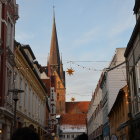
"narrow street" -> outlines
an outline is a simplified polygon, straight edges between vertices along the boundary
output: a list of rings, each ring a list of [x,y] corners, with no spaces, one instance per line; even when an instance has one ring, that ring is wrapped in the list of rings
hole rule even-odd
[[[104,1],[94,0],[72,0],[68,1],[62,0],[57,1],[55,0],[30,0],[26,1],[14,0],[0,0],[0,79],[0,140],[140,140],[140,0],[129,0],[125,1],[119,0],[108,0]]]

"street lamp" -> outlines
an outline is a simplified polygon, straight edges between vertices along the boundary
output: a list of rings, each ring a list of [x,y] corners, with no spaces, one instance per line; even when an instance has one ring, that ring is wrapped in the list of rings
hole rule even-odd
[[[18,89],[13,89],[8,91],[13,93],[13,98],[11,99],[13,99],[15,103],[14,108],[14,129],[16,129],[16,117],[17,103],[18,99],[19,101],[18,97],[18,93],[21,93],[25,91]]]

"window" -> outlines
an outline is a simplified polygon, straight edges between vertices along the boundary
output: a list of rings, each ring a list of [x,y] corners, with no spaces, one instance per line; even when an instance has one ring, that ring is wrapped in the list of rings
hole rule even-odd
[[[13,46],[12,43],[13,45],[13,35],[12,31],[13,33],[12,29],[13,31],[13,26],[10,20],[11,19],[8,19],[7,26],[7,48],[8,46],[11,50]]]
[[[132,101],[131,99],[132,103],[132,109],[134,113],[137,113],[138,111],[138,104],[136,100],[137,94],[135,91],[134,84],[135,80],[134,82],[134,70],[132,70],[130,74],[130,84],[129,82],[130,86],[131,97]]]
[[[57,100],[59,100],[59,92],[57,95]]]
[[[74,138],[74,135],[72,135],[72,138]]]
[[[136,84],[137,88],[137,94],[140,95],[140,58],[136,65],[136,83],[137,85]]]
[[[31,107],[30,102],[31,104],[30,100],[31,96],[30,98],[31,94],[31,89],[29,87],[28,99],[28,111],[30,115],[30,112],[31,108],[30,110]]]
[[[24,97],[24,109],[26,109],[26,102],[27,90],[27,84],[25,84],[25,88]]]
[[[10,94],[8,90],[11,90],[12,88],[12,82],[11,84],[12,80],[12,71],[11,70],[7,68],[7,100],[9,102],[13,101],[12,100],[12,95],[13,95],[10,91]]]
[[[67,138],[71,137],[69,136],[71,135],[67,135]]]
[[[19,85],[19,89],[22,90],[22,78],[20,76]],[[19,104],[22,104],[22,95],[25,93],[21,94],[23,93],[19,94]]]

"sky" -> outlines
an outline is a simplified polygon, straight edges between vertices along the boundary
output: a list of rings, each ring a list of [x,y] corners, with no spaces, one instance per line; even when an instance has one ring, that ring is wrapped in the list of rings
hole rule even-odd
[[[50,50],[50,45],[52,29],[53,9],[53,4],[55,7],[55,15],[60,54],[62,55],[64,70],[67,71],[67,69],[71,68],[74,70],[74,74],[70,76],[66,72],[66,100],[70,101],[73,96],[76,101],[90,101],[95,89],[101,73],[101,70],[106,67],[108,67],[109,62],[112,58],[115,53],[116,48],[126,47],[132,33],[135,23],[135,15],[133,14],[134,0],[16,0],[19,5],[19,18],[16,24],[16,40],[22,44],[29,44],[33,51],[39,63],[43,66],[47,64],[47,60],[48,54]]]

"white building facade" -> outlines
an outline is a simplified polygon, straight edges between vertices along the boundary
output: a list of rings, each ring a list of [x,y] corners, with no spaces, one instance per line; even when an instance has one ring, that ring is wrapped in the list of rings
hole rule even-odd
[[[88,136],[89,140],[94,140],[99,139],[97,140],[102,140],[102,136],[103,120],[102,104],[102,91],[100,87],[100,85],[102,78],[103,74],[101,74],[101,76],[96,88],[92,97],[89,108],[87,115],[87,128]]]
[[[73,140],[78,136],[84,133],[87,133],[87,130],[85,125],[60,125],[60,129],[62,132],[60,139],[61,140]]]
[[[112,107],[114,103],[118,93],[120,89],[124,87],[127,84],[126,79],[126,66],[125,62],[124,55],[125,48],[117,48],[112,60],[108,68],[106,69],[105,70],[103,78],[101,85],[102,93],[102,101],[103,119],[103,139],[105,140],[109,140],[109,127],[108,118],[108,114]]]

